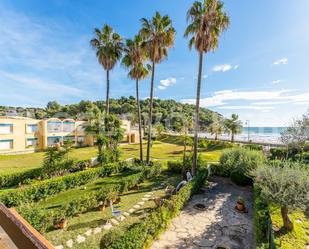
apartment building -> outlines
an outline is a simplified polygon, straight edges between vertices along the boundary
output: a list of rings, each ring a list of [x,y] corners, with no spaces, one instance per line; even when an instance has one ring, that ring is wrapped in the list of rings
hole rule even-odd
[[[39,120],[23,117],[0,117],[0,154],[9,154],[33,152],[36,150],[42,150],[57,143],[62,143],[68,140],[72,141],[74,145],[84,146],[82,145],[93,146],[95,141],[93,137],[85,134],[83,127],[84,121],[78,121],[71,119],[64,119],[52,118]],[[122,122],[122,127],[125,131],[124,141],[133,143],[138,141],[138,131],[131,129],[131,125],[130,121],[124,120]]]

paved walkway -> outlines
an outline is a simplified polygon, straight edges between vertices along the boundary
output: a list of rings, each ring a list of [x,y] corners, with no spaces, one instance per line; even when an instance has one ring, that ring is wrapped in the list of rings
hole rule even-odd
[[[192,199],[181,212],[180,215],[173,219],[171,226],[167,231],[160,236],[160,239],[154,242],[151,249],[174,249],[178,248],[199,249],[201,248],[206,249],[226,248],[231,249],[251,249],[255,248],[253,234],[253,203],[252,189],[249,187],[239,187],[226,178],[214,177],[210,180],[210,184],[204,194],[195,195]],[[242,196],[245,200],[248,209],[248,213],[240,213],[235,210],[236,201],[238,196]],[[197,202],[206,205],[206,209],[203,211],[197,210],[193,207]]]

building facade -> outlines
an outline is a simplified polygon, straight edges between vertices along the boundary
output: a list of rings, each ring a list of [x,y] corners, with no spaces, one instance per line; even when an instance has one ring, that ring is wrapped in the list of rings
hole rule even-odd
[[[78,121],[71,119],[64,119],[52,118],[40,120],[22,117],[0,117],[0,154],[12,154],[32,152],[39,150],[43,150],[58,143],[62,143],[68,140],[72,141],[74,146],[94,146],[94,137],[85,134],[83,126],[86,121]],[[133,143],[138,141],[138,135],[137,131],[133,130],[129,121],[123,119],[122,123],[122,127],[125,131],[124,142],[133,142]]]

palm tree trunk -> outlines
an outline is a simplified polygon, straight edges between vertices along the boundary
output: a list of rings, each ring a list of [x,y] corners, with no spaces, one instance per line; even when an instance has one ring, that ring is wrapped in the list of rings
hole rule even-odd
[[[203,59],[203,52],[200,52],[199,55],[199,61],[198,80],[197,88],[196,105],[195,121],[194,128],[194,149],[193,156],[192,175],[194,176],[196,174],[197,162],[198,142],[198,138],[199,124],[199,116],[200,100],[201,82],[202,71]]]
[[[152,116],[153,100],[154,82],[155,64],[153,61],[152,66],[152,73],[151,80],[150,95],[149,112],[148,129],[148,133],[147,150],[147,158],[146,160],[148,165],[150,162],[150,156],[151,138],[152,138],[151,134],[152,120]]]
[[[281,207],[281,213],[284,225],[284,229],[285,227],[288,231],[292,231],[294,228],[293,224],[288,215],[288,208],[286,206],[282,206],[284,207]]]
[[[109,90],[110,86],[109,77],[109,70],[106,70],[106,114],[109,114]]]
[[[232,130],[231,137],[231,142],[234,143],[234,132]]]
[[[138,79],[136,79],[136,98],[138,114],[138,118],[139,134],[140,151],[140,160],[142,163],[143,159],[143,154],[142,137],[142,131],[141,114],[139,98],[139,92]]]
[[[185,134],[183,144],[184,148],[183,153],[183,160],[182,175],[184,180],[185,180],[186,172],[186,149],[187,145],[186,144],[187,134],[187,130],[185,130]]]

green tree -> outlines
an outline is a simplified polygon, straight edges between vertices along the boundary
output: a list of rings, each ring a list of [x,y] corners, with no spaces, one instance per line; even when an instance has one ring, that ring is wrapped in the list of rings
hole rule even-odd
[[[212,134],[210,135],[215,135],[215,140],[219,139],[218,138],[218,135],[221,135],[223,133],[224,129],[224,124],[222,119],[218,118],[218,116],[214,116],[213,118],[213,122],[210,125],[208,131]]]
[[[306,145],[309,141],[309,110],[308,113],[303,115],[302,118],[294,120],[291,124],[285,131],[281,133],[281,141],[286,145],[287,149],[287,158],[289,153],[289,149],[294,149],[294,148],[299,151],[300,151],[300,160],[302,160],[302,156]]]
[[[219,0],[204,0],[194,2],[192,6],[187,13],[187,21],[190,22],[185,31],[184,36],[186,37],[190,37],[189,44],[189,48],[195,47],[199,55],[199,59],[198,82],[197,86],[196,107],[195,119],[194,136],[194,150],[193,157],[192,174],[195,175],[196,174],[198,142],[199,121],[200,97],[202,75],[203,57],[203,53],[208,53],[211,51],[215,51],[218,46],[220,34],[229,27],[229,19],[228,15],[224,12],[223,7],[224,3]]]
[[[293,230],[294,226],[288,215],[290,209],[300,208],[305,211],[308,211],[309,203],[309,168],[305,165],[284,161],[278,165],[276,164],[267,165],[257,168],[254,172],[255,182],[261,191],[261,197],[268,203],[273,203],[279,205],[281,208],[281,212],[284,228],[289,231]]]
[[[108,26],[109,25],[104,25],[102,30],[95,28],[95,37],[90,42],[91,46],[96,50],[96,54],[98,61],[103,67],[106,72],[106,114],[110,113],[109,112],[109,90],[110,86],[109,73],[115,66],[117,62],[121,57],[123,49],[123,44],[121,36],[113,31],[112,27]]]
[[[145,79],[149,73],[149,68],[144,65],[145,61],[147,58],[146,52],[143,46],[143,41],[140,35],[136,35],[133,41],[129,39],[126,41],[125,54],[122,63],[125,67],[129,69],[128,76],[136,81],[136,100],[137,112],[138,122],[139,134],[140,156],[140,161],[144,161],[143,160],[142,127],[142,123],[140,103],[139,96],[139,80]]]
[[[172,25],[172,22],[168,15],[162,16],[157,11],[154,16],[150,21],[144,18],[141,19],[142,27],[140,31],[140,34],[144,40],[144,45],[147,52],[149,58],[152,64],[151,68],[152,70],[151,77],[150,96],[149,109],[148,130],[147,153],[147,157],[146,160],[148,165],[150,161],[151,136],[152,116],[153,103],[154,87],[154,83],[155,65],[161,63],[163,59],[168,56],[168,49],[174,45],[175,31]]]
[[[230,119],[226,119],[225,123],[226,127],[230,133],[231,135],[231,141],[233,144],[235,135],[241,133],[242,129],[242,123],[239,119],[239,116],[236,114],[232,114]]]
[[[49,115],[52,116],[58,112],[62,111],[61,110],[61,105],[56,101],[49,101],[47,104],[46,110]]]

